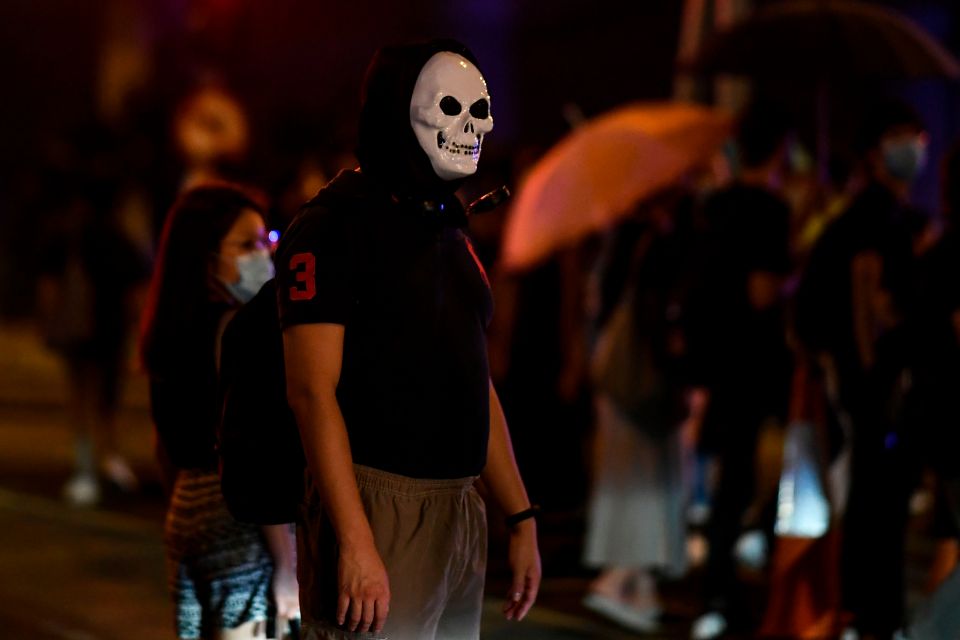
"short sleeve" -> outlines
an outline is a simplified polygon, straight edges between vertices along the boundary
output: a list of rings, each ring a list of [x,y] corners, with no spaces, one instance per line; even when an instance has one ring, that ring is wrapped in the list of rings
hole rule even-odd
[[[352,239],[347,220],[348,214],[315,206],[303,210],[294,220],[281,240],[276,259],[276,271],[279,318],[282,328],[299,324],[326,323],[346,325],[355,299],[354,286]]]

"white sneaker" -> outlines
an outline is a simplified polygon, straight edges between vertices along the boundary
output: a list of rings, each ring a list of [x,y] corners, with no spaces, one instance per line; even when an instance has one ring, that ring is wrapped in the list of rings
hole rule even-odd
[[[851,627],[846,627],[843,631],[840,636],[840,640],[859,640],[860,636],[859,632],[855,628]]]
[[[65,485],[63,489],[63,495],[65,500],[73,506],[80,507],[88,507],[96,505],[100,499],[100,489],[96,477],[89,474],[78,473],[71,478]]]
[[[735,546],[734,555],[741,564],[751,569],[758,570],[762,568],[767,562],[768,553],[766,536],[761,531],[755,530],[744,532],[739,538]]]
[[[911,495],[909,502],[909,511],[912,516],[921,516],[933,510],[935,502],[935,498],[932,492],[925,489],[919,489]]]
[[[711,512],[710,505],[705,502],[696,502],[689,505],[686,512],[687,523],[692,526],[705,526],[709,520]]]
[[[639,609],[617,599],[598,593],[590,593],[583,599],[583,606],[629,629],[642,633],[649,633],[659,629],[659,617],[662,611],[658,608]]]
[[[125,459],[118,455],[110,455],[104,459],[101,465],[101,470],[105,477],[120,489],[123,493],[133,493],[138,489],[139,483],[136,476]]]
[[[691,640],[709,640],[720,637],[727,629],[727,620],[720,612],[708,612],[697,619],[692,626],[691,631]]]

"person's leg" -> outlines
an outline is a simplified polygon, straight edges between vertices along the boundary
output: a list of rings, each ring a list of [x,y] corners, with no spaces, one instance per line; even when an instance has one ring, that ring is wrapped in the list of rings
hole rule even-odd
[[[847,504],[842,523],[841,563],[840,568],[842,605],[845,612],[852,617],[853,627],[861,631],[867,626],[872,626],[870,611],[880,599],[879,583],[890,576],[877,577],[873,568],[876,562],[884,562],[878,556],[884,545],[879,543],[877,529],[881,524],[875,521],[878,514],[877,500],[890,500],[879,485],[883,455],[882,414],[872,405],[884,402],[879,390],[874,392],[871,383],[860,373],[851,371],[839,376],[840,400],[844,411],[849,420],[851,456]]]
[[[887,637],[902,624],[905,605],[905,585],[904,562],[906,528],[909,516],[908,508],[913,475],[901,452],[878,443],[874,441],[854,449],[851,487],[847,513],[844,522],[842,561],[842,585],[844,608],[854,615],[854,627],[863,634]]]
[[[223,630],[234,630],[232,637],[249,637],[250,622],[260,622],[262,627],[269,616],[273,566],[273,560],[265,543],[259,526],[236,521],[230,514],[222,497],[219,478],[216,471],[182,470],[179,474],[168,510],[164,532],[164,540],[171,586],[180,636],[215,640]]]
[[[459,576],[452,581],[446,604],[439,619],[435,636],[437,640],[468,640],[479,639],[487,558],[487,528],[485,506],[475,489],[471,488],[468,492],[448,501],[447,521],[456,538],[454,547],[455,561],[451,566]]]
[[[733,553],[735,544],[741,532],[743,517],[752,500],[754,485],[752,444],[742,440],[739,447],[730,446],[721,454],[719,478],[710,520],[707,527],[709,551],[705,574],[706,609],[726,613],[734,603],[737,588],[736,569]]]
[[[336,546],[331,527],[317,505],[308,506],[303,525],[298,527],[299,570],[305,637],[326,640],[362,640],[378,638],[430,640],[436,636],[439,622],[452,596],[464,582],[465,567],[457,565],[457,559],[465,556],[472,559],[474,576],[483,575],[483,564],[476,549],[482,537],[485,546],[485,524],[480,537],[480,524],[465,524],[452,515],[463,511],[467,493],[472,485],[472,479],[452,480],[422,480],[409,478],[355,465],[360,493],[377,548],[388,573],[391,597],[389,614],[382,634],[344,632],[334,624],[337,567]],[[450,620],[476,619],[478,628],[483,582],[466,580],[470,586],[460,599],[475,602],[474,607],[464,607]],[[473,508],[466,513],[479,517]]]
[[[631,568],[614,566],[604,568],[596,579],[592,581],[588,588],[588,593],[595,593],[606,597],[615,598],[622,598],[626,591],[628,586],[634,575],[635,571]]]
[[[640,612],[648,612],[653,616],[659,615],[661,608],[656,579],[650,571],[646,569],[640,569],[634,573],[629,597],[627,601],[630,606]]]
[[[429,480],[408,478],[358,466],[358,484],[375,540],[389,575],[391,594],[390,611],[383,633],[389,638],[415,638],[425,640],[444,637],[438,631],[444,617],[444,634],[466,639],[478,637],[486,559],[486,517],[482,502],[472,487],[473,479]]]
[[[68,416],[74,439],[74,473],[63,488],[64,498],[75,506],[91,506],[99,502],[101,494],[96,471],[96,444],[94,440],[94,426],[96,422],[96,394],[97,390],[90,361],[80,354],[68,356],[65,361],[68,386]]]
[[[268,625],[266,620],[253,620],[245,623],[233,628],[223,629],[219,629],[214,632],[214,640],[250,640],[258,638],[267,638],[267,629]],[[276,639],[281,640],[286,637],[286,633],[281,629],[287,629],[286,620],[282,620],[283,624],[278,624],[276,634]]]
[[[167,562],[168,584],[174,605],[175,623],[178,638],[182,640],[195,640],[202,637],[203,623],[203,608],[198,597],[197,588],[186,566],[168,555]]]
[[[250,621],[232,629],[218,629],[214,635],[214,640],[250,640],[256,638],[265,638],[266,621],[259,620],[257,621]]]
[[[122,454],[117,432],[120,396],[122,390],[123,364],[124,353],[121,345],[110,345],[102,349],[91,372],[96,385],[96,418],[92,426],[96,443],[100,470],[106,478],[124,492],[134,492],[138,487],[138,480]]]
[[[872,443],[858,442],[855,438],[852,456],[850,489],[847,510],[844,516],[841,559],[841,582],[843,607],[853,618],[853,626],[861,633],[874,632],[878,625],[875,614],[877,608],[884,599],[885,584],[896,579],[889,571],[899,572],[890,559],[881,555],[890,547],[887,539],[891,533],[880,530],[892,524],[883,520],[884,508],[882,502],[894,499],[881,484],[885,484],[881,476],[883,453]],[[855,437],[863,438],[861,433]]]
[[[738,416],[732,411],[727,414],[726,430],[721,441],[718,458],[719,474],[710,519],[706,531],[709,548],[704,577],[704,613],[694,623],[690,636],[698,639],[717,638],[733,623],[740,624],[747,613],[737,576],[737,570],[734,554],[735,546],[742,530],[744,515],[752,500],[755,492],[754,464],[758,429],[761,421],[744,415]]]

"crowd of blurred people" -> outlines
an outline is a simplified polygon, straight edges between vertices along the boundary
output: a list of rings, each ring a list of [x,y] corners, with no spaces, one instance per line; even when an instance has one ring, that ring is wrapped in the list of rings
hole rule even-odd
[[[693,622],[693,638],[717,637],[727,632],[806,637],[953,637],[944,594],[912,624],[906,619],[905,543],[911,514],[933,494],[940,547],[931,570],[930,589],[956,566],[956,514],[952,500],[955,410],[950,395],[958,364],[951,212],[956,210],[957,150],[939,162],[927,158],[928,139],[918,115],[902,101],[877,97],[863,116],[849,161],[818,168],[799,145],[795,126],[776,104],[758,100],[740,114],[736,139],[727,154],[728,175],[711,166],[639,204],[635,212],[600,239],[592,238],[525,274],[494,278],[501,309],[490,340],[494,363],[524,364],[526,385],[545,390],[527,396],[524,383],[503,386],[517,436],[518,457],[544,501],[558,507],[575,494],[564,487],[578,467],[560,451],[540,463],[532,450],[557,434],[581,443],[578,387],[593,395],[593,458],[579,468],[592,479],[582,561],[599,572],[584,599],[585,606],[638,632],[656,631],[663,610],[657,587],[689,570],[688,531],[698,531],[708,550],[701,574],[703,613]],[[942,169],[943,210],[928,213],[911,206],[911,187],[927,166]],[[770,585],[761,601],[742,577],[759,569]],[[560,464],[569,472],[561,479],[545,469]]]
[[[953,537],[957,518],[951,495],[956,414],[949,389],[956,377],[958,342],[952,242],[957,150],[943,161],[944,211],[925,213],[910,206],[911,185],[926,165],[927,136],[917,114],[903,103],[881,99],[863,117],[854,161],[832,187],[809,181],[815,197],[787,198],[786,186],[797,181],[791,163],[792,126],[774,105],[757,102],[740,114],[733,179],[703,191],[682,188],[664,212],[664,195],[642,204],[630,220],[612,232],[610,246],[620,245],[620,258],[602,257],[597,311],[599,370],[594,377],[601,458],[595,467],[585,561],[603,570],[584,604],[638,631],[654,629],[659,608],[647,569],[653,566],[665,577],[684,566],[673,551],[685,538],[676,500],[689,504],[695,474],[674,471],[688,459],[695,469],[706,456],[715,466],[704,535],[709,547],[703,577],[703,614],[693,623],[692,636],[700,639],[753,630],[774,636],[890,638],[905,622],[904,552],[912,496],[931,473],[940,489],[938,505]],[[799,422],[814,429],[802,453],[816,475],[805,496],[798,494],[800,478],[772,471],[763,446],[767,432],[786,443]],[[760,617],[740,577],[737,564],[770,569],[770,608]],[[826,565],[822,549],[792,558],[792,570],[784,570],[789,544],[836,536],[842,543]],[[950,638],[956,630],[917,621],[908,637]],[[813,498],[830,505],[829,511],[808,509],[805,524],[789,518]],[[820,602],[809,609],[801,604],[797,582],[819,591]],[[792,201],[810,202],[810,209],[791,208]]]
[[[820,181],[801,155],[792,123],[774,104],[758,101],[742,113],[725,176],[706,169],[644,201],[626,221],[522,275],[497,270],[500,212],[472,222],[479,257],[487,263],[499,308],[490,332],[491,372],[501,392],[529,490],[548,513],[574,512],[587,505],[583,563],[598,571],[583,604],[641,633],[655,631],[664,609],[657,586],[689,572],[688,532],[700,530],[708,548],[702,583],[703,612],[691,629],[697,639],[761,628],[774,635],[848,631],[849,637],[888,638],[901,629],[912,638],[935,638],[950,621],[949,599],[940,595],[906,628],[904,550],[911,500],[917,487],[934,481],[942,537],[954,540],[960,528],[960,494],[955,464],[958,411],[951,392],[960,379],[960,312],[955,217],[960,210],[960,150],[943,159],[943,209],[924,213],[910,206],[910,185],[927,164],[924,125],[905,104],[880,99],[863,118],[854,161]],[[65,499],[80,506],[98,503],[103,481],[134,492],[138,481],[116,445],[116,409],[133,326],[143,307],[159,232],[217,180],[248,178],[249,122],[240,102],[221,87],[208,86],[182,101],[172,128],[180,169],[161,197],[131,179],[106,134],[94,128],[76,140],[59,189],[44,203],[50,228],[38,262],[40,311],[45,340],[62,357],[70,384],[76,441],[75,472],[64,487]],[[187,275],[165,304],[156,274],[147,334],[155,340],[160,310],[183,304],[188,287],[223,304],[204,316],[197,345],[182,331],[152,343],[146,367],[156,385],[168,378],[156,357],[189,347],[211,362],[210,333],[247,294],[224,285],[245,282],[244,266],[230,262],[230,273],[213,282],[200,271]],[[811,537],[781,525],[788,491],[779,467],[785,434],[799,421],[813,426],[809,449],[819,491],[830,507],[823,533]],[[290,175],[272,184],[248,180],[272,195],[272,208],[255,200],[228,208],[234,217],[253,211],[262,230],[279,229],[339,168],[350,168],[349,154],[310,152],[291,163]],[[183,505],[208,487],[210,479],[173,473],[167,478],[174,497],[168,527],[175,592],[190,597],[180,562]],[[805,620],[777,618],[774,601],[792,588],[775,580],[839,584],[836,597],[813,606]],[[793,573],[776,568],[788,539],[833,537],[840,541],[827,571],[807,554]],[[738,565],[768,570],[771,597],[766,616],[760,616]],[[215,230],[196,230],[225,257],[234,218]],[[957,556],[955,543],[943,545],[936,571],[941,580],[950,575]],[[155,407],[162,459],[174,471],[178,465]],[[188,446],[212,456],[212,431]],[[496,179],[515,180],[523,167],[503,166]],[[185,258],[168,247],[155,269]],[[273,243],[257,231],[250,254]],[[205,624],[193,610],[181,615],[192,624]],[[273,560],[262,544],[258,552],[266,566]],[[168,214],[163,213],[179,192],[186,194]],[[941,589],[957,588],[956,571]],[[178,367],[216,376],[183,362]],[[589,439],[594,457],[582,455]],[[212,389],[206,377],[196,389]]]

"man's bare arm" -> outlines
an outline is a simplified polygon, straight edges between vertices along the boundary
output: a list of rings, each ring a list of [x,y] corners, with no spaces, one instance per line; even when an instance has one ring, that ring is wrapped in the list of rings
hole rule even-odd
[[[346,427],[336,397],[342,362],[344,326],[332,324],[305,324],[287,328],[283,335],[288,401],[297,421],[309,470],[318,488],[323,506],[332,523],[340,548],[337,621],[351,631],[380,631],[387,616],[390,596],[387,574],[375,546],[372,532],[362,505],[356,482]]]
[[[490,432],[486,467],[481,475],[483,482],[505,513],[514,514],[529,508],[530,503],[516,463],[506,422],[496,391],[491,382],[489,391],[490,399]],[[541,567],[537,541],[535,520],[531,518],[515,525],[510,533],[509,561],[513,574],[513,581],[504,612],[508,619],[521,620],[533,605],[539,589],[541,574]]]

